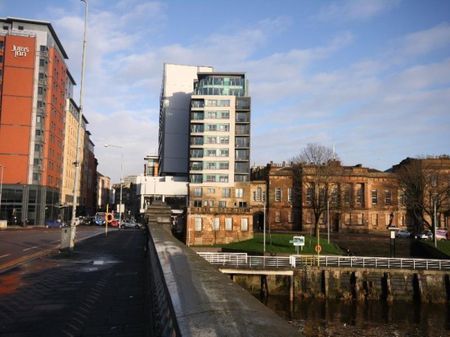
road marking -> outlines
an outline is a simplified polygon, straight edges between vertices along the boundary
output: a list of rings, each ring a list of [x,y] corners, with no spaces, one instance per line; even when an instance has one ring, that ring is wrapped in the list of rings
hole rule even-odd
[[[32,249],[36,249],[39,247],[35,246],[32,246],[34,247],[30,247],[22,250],[24,251],[24,252]]]
[[[4,258],[11,255],[12,254],[4,254],[6,255],[2,255],[1,254],[0,259],[3,258]]]

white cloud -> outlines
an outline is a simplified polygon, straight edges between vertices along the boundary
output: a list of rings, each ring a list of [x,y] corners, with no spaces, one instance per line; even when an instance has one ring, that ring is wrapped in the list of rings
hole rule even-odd
[[[422,55],[444,48],[450,47],[450,24],[446,23],[442,23],[429,29],[412,33],[394,42],[393,48],[403,56],[409,57],[413,56]]]
[[[324,21],[333,20],[341,21],[366,20],[378,15],[396,6],[400,3],[400,0],[347,0],[343,1],[335,2],[321,8],[317,18]]]
[[[245,71],[249,80],[252,99],[252,162],[264,164],[271,160],[278,161],[285,160],[298,153],[304,144],[318,142],[331,147],[334,143],[345,164],[358,163],[384,169],[401,159],[397,158],[399,145],[405,156],[427,151],[416,144],[415,134],[427,134],[438,128],[446,128],[431,117],[450,122],[445,114],[450,103],[448,98],[449,58],[430,64],[416,64],[412,57],[433,51],[446,46],[449,27],[445,24],[406,36],[394,42],[399,48],[391,48],[390,52],[364,59],[358,59],[355,63],[328,71],[317,71],[323,61],[331,60],[355,42],[353,33],[346,31],[338,32],[324,44],[304,49],[296,47],[257,58],[258,52],[292,25],[290,18],[274,17],[230,32],[217,31],[186,44],[174,42],[160,46],[151,45],[145,38],[146,32],[158,30],[167,10],[164,5],[152,3],[140,8],[134,7],[135,0],[127,0],[116,4],[122,11],[93,11],[90,21],[88,48],[88,71],[85,109],[96,147],[100,171],[117,181],[120,173],[117,152],[103,147],[104,142],[123,145],[126,166],[124,172],[129,174],[142,172],[143,156],[157,151],[158,111],[163,62],[187,64],[211,65],[220,70]],[[55,22],[55,28],[64,38],[63,42],[75,66],[70,68],[76,76],[79,72],[80,51],[82,32],[82,16],[65,15]],[[374,1],[355,2],[343,2],[342,8],[328,8],[328,15],[338,15],[347,20],[365,19],[378,15],[394,6],[397,2]],[[146,25],[141,14],[149,10],[155,20],[149,20],[145,30],[135,29],[134,21],[140,28]],[[443,140],[441,148],[449,149],[449,141]]]

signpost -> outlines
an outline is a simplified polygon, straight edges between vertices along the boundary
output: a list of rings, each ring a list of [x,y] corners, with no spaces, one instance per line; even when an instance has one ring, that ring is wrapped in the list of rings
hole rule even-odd
[[[293,240],[288,241],[291,243],[292,243],[296,250],[296,254],[299,254],[299,248],[300,246],[302,251],[305,244],[305,237],[303,236],[293,236]]]

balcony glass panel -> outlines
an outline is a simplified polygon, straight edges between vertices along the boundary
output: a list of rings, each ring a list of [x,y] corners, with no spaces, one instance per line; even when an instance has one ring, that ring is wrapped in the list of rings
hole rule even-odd
[[[201,183],[203,182],[203,178],[201,174],[191,174],[190,177],[190,182],[193,183]]]
[[[202,158],[203,156],[203,150],[201,149],[191,149],[190,152],[191,157],[194,158]]]
[[[202,145],[204,144],[203,137],[201,136],[197,136],[199,137],[191,137],[190,140],[190,144],[193,145]]]
[[[204,125],[202,124],[191,124],[191,132],[194,133],[200,133],[204,132]]]
[[[247,112],[237,112],[236,115],[236,122],[240,122],[242,123],[249,122],[249,113]]]
[[[192,100],[191,103],[191,107],[194,108],[201,108],[205,106],[205,104],[204,100]]]
[[[250,133],[250,126],[248,125],[236,125],[235,129],[236,133],[236,135],[249,135]]]
[[[245,150],[239,149],[240,150],[235,150],[235,159],[238,160],[249,160],[250,151],[249,150]]]
[[[250,171],[249,163],[247,162],[236,162],[235,165],[235,172],[238,173],[249,173]]]
[[[250,145],[250,138],[248,137],[236,137],[235,140],[235,144],[236,148],[248,148]]]
[[[236,101],[236,109],[240,110],[241,109],[249,110],[250,108],[250,98],[248,97],[244,97],[240,98],[237,98]]]
[[[191,116],[191,120],[203,120],[204,118],[204,113],[202,112],[192,112]]]
[[[202,170],[203,168],[203,162],[191,162],[190,165],[190,169],[193,170]]]

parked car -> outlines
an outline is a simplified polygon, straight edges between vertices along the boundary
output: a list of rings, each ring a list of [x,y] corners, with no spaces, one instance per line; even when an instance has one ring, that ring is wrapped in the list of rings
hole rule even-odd
[[[433,235],[431,231],[430,230],[426,230],[421,233],[416,234],[415,237],[417,239],[432,239],[433,237]]]
[[[133,228],[138,229],[142,228],[142,225],[133,221],[122,221],[120,228],[124,229],[127,228]]]
[[[62,221],[58,219],[59,220],[50,220],[46,221],[45,226],[46,224],[46,228],[60,228],[65,227],[68,225]]]
[[[406,229],[401,229],[396,232],[396,238],[409,238],[411,235],[411,233]]]

